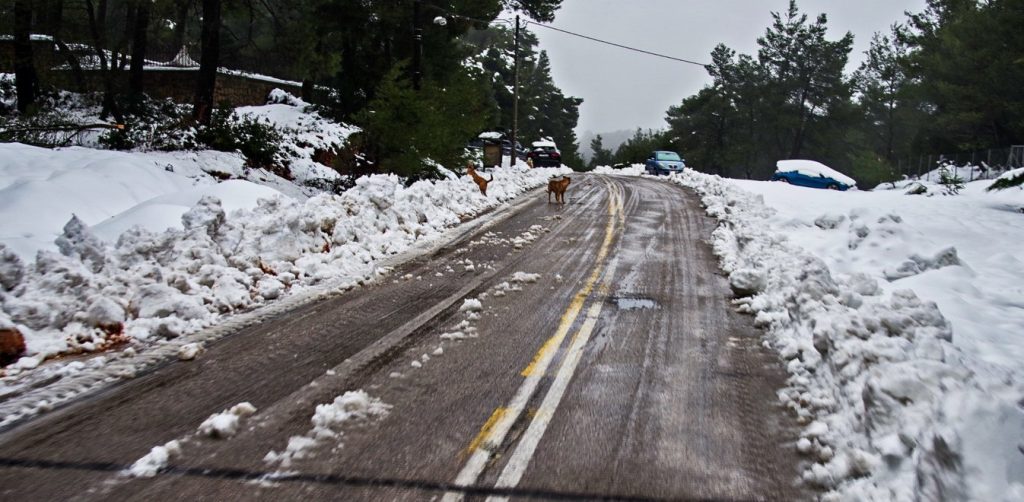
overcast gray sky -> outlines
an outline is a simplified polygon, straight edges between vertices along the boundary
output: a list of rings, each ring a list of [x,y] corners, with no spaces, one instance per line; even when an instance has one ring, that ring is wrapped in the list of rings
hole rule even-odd
[[[541,49],[546,50],[551,58],[554,79],[566,94],[584,98],[577,132],[592,131],[596,133],[640,127],[659,129],[665,127],[664,116],[669,106],[678,104],[710,81],[702,67],[662,59],[592,42],[538,27],[530,27],[540,38]],[[756,54],[756,40],[770,24],[772,11],[782,12],[788,8],[788,0],[564,0],[553,26],[630,46],[705,63],[710,61],[710,51],[720,42],[742,53]],[[829,39],[837,39],[849,30],[856,36],[850,71],[860,62],[874,32],[887,30],[892,23],[905,21],[904,11],[920,12],[926,0],[798,0],[798,7],[812,19],[822,12],[828,15]]]

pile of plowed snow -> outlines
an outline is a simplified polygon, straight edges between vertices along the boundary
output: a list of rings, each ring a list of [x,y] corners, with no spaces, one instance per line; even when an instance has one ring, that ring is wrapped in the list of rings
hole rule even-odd
[[[1024,434],[1024,290],[1024,268],[1011,250],[1024,240],[1019,208],[1024,206],[1024,191],[986,192],[991,180],[968,185],[959,196],[904,195],[903,191],[839,192],[802,188],[777,183],[731,180],[689,171],[671,179],[698,191],[709,214],[721,220],[713,235],[713,246],[734,289],[742,295],[735,303],[767,331],[766,343],[781,354],[791,378],[778,395],[804,426],[795,448],[806,457],[804,481],[828,490],[825,500],[1024,500],[1024,456],[1021,451]]]
[[[176,338],[216,323],[223,317],[332,280],[347,279],[353,284],[373,276],[376,263],[481,212],[507,201],[566,169],[528,169],[521,167],[496,170],[486,198],[468,177],[414,183],[407,187],[394,174],[358,178],[355,187],[340,195],[324,194],[299,201],[247,182],[190,186],[188,179],[150,163],[146,166],[120,165],[122,197],[106,197],[104,179],[94,180],[70,167],[47,179],[9,185],[3,192],[13,198],[29,190],[22,200],[46,191],[48,182],[69,188],[63,176],[70,176],[101,194],[96,200],[78,194],[62,200],[55,191],[46,194],[57,211],[27,211],[25,205],[0,206],[0,219],[27,228],[43,227],[62,217],[66,223],[52,246],[40,246],[34,260],[25,259],[25,245],[17,253],[0,243],[0,329],[14,328],[25,335],[29,354],[7,368],[8,376],[33,368],[50,355],[102,350],[112,344]],[[113,237],[127,222],[151,224],[133,226]],[[86,149],[73,149],[72,158]],[[145,175],[152,183],[136,180]]]

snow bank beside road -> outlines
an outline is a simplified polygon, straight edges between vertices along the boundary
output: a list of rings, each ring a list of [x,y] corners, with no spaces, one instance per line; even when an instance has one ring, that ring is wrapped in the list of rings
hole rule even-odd
[[[76,147],[52,150],[14,143],[0,144],[0,242],[26,260],[34,259],[36,252],[43,249],[56,252],[54,241],[73,214],[87,225],[102,225],[97,231],[103,238],[114,239],[131,224],[140,224],[149,231],[163,231],[169,224],[180,228],[180,215],[205,195],[221,196],[227,211],[254,208],[257,199],[275,196],[280,190],[242,180],[231,180],[223,184],[202,169],[241,176],[244,159],[235,154],[208,151],[167,153],[161,152],[131,153]],[[268,182],[274,177],[268,173]]]
[[[1022,241],[1020,215],[1006,210],[1007,199],[1020,201],[1020,192],[984,198],[971,186],[964,197],[926,199],[895,193],[835,193],[761,182],[738,182],[688,171],[671,179],[698,190],[709,213],[722,222],[713,235],[714,249],[735,288],[751,295],[736,301],[740,309],[755,315],[757,323],[767,329],[769,344],[782,355],[791,377],[779,397],[806,424],[796,448],[808,457],[804,480],[830,490],[826,500],[907,500],[924,499],[1019,500],[1024,494],[1024,457],[1019,448],[1024,429],[1022,362],[1015,356],[1024,344],[1020,285],[1024,272],[1011,251]],[[900,278],[884,273],[914,261],[915,254],[923,262],[935,265]]]
[[[181,215],[181,226],[160,233],[136,227],[124,232],[113,245],[100,239],[79,217],[68,222],[56,242],[57,251],[42,250],[31,264],[0,245],[0,327],[14,327],[25,334],[29,355],[8,369],[9,375],[32,369],[44,358],[54,355],[101,350],[115,343],[153,341],[183,336],[220,321],[223,317],[329,281],[345,281],[352,285],[373,277],[377,261],[400,252],[422,240],[432,238],[464,219],[505,202],[566,169],[496,169],[486,198],[467,177],[434,182],[422,180],[406,188],[398,177],[383,175],[359,178],[355,187],[340,195],[320,195],[302,202],[280,197],[260,200],[252,210],[241,209],[229,215],[219,198],[207,196]],[[8,376],[2,384],[14,384]]]
[[[182,227],[158,233],[135,228],[124,233],[115,244],[100,240],[77,218],[66,225],[54,251],[43,250],[32,264],[0,246],[0,329],[15,329],[25,334],[29,354],[0,372],[0,427],[50,408],[109,382],[134,376],[137,372],[166,358],[180,357],[179,346],[196,341],[209,342],[229,332],[223,329],[202,329],[209,326],[239,326],[236,320],[250,317],[234,315],[288,297],[281,305],[296,299],[317,297],[327,290],[347,289],[377,276],[379,262],[415,246],[433,240],[464,219],[508,201],[567,169],[496,169],[488,197],[483,197],[468,176],[436,182],[422,181],[407,187],[395,176],[368,176],[341,195],[321,195],[301,202],[280,197],[260,201],[256,208],[227,214],[217,199],[208,197],[182,215]],[[125,342],[131,346],[115,354],[41,365],[51,355],[99,351]]]
[[[645,173],[645,166],[642,164],[635,164],[630,166],[621,168],[614,168],[607,166],[599,166],[594,169],[592,173],[599,174],[608,174],[625,175],[638,176]]]
[[[805,250],[824,260],[834,274],[864,273],[878,280],[880,287],[887,292],[908,288],[936,303],[954,328],[954,345],[978,359],[1024,372],[1024,341],[1010,333],[1024,333],[1024,264],[1020,255],[1024,248],[1024,216],[1019,211],[1024,205],[1024,191],[1018,188],[995,192],[985,192],[992,180],[968,183],[958,196],[931,196],[905,195],[905,189],[841,194],[774,183],[736,180],[735,185],[759,195],[777,212],[770,220],[771,225]],[[922,181],[930,193],[941,193],[941,187]]]

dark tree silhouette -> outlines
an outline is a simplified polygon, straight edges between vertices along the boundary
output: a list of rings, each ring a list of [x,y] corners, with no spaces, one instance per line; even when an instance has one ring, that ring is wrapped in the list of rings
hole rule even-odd
[[[201,124],[207,124],[211,122],[216,81],[216,77],[220,48],[221,6],[221,0],[202,0],[203,16],[201,34],[201,49],[200,66],[194,103],[193,117]]]
[[[32,6],[30,0],[14,0],[14,13],[15,29],[14,37],[15,67],[17,100],[17,109],[22,113],[26,113],[35,101],[38,94],[38,76],[35,69],[30,37],[32,26]]]

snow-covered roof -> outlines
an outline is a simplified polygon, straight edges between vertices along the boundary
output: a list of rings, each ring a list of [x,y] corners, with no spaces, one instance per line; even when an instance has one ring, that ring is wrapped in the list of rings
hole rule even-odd
[[[499,132],[493,131],[488,131],[480,134],[478,137],[482,139],[490,139],[497,140],[502,138],[503,134]]]
[[[819,162],[811,160],[794,159],[790,160],[781,160],[777,162],[777,167],[776,172],[797,172],[809,176],[817,176],[822,175],[826,177],[830,177],[836,180],[851,186],[856,186],[856,181],[849,177]]]
[[[553,141],[547,140],[540,140],[532,143],[533,148],[534,147],[556,147],[556,145]]]

